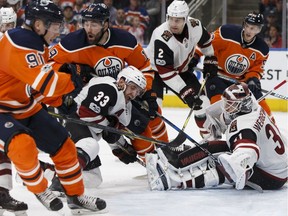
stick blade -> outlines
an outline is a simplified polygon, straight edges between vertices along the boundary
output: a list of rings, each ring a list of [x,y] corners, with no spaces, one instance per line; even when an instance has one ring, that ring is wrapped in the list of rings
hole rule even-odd
[[[181,145],[185,141],[187,137],[185,133],[182,131],[180,131],[176,138],[170,142],[169,141],[168,146],[173,147],[177,147]]]

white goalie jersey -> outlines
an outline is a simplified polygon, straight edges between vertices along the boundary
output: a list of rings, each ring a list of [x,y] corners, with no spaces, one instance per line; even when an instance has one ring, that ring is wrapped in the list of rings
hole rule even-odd
[[[256,163],[257,167],[265,172],[278,178],[283,179],[287,178],[288,165],[287,160],[287,140],[283,137],[278,129],[275,125],[270,119],[264,110],[259,106],[258,106],[257,110],[245,115],[240,116],[233,120],[229,125],[226,131],[226,139],[227,143],[234,152],[238,148],[243,148],[254,149],[258,155],[258,159]]]
[[[86,86],[82,90],[75,99],[74,99],[78,106],[77,112],[80,118],[81,119],[88,122],[94,122],[101,125],[106,126],[109,124],[108,117],[112,116],[116,117],[123,126],[127,126],[131,119],[131,112],[132,106],[131,102],[125,103],[124,92],[117,87],[115,79],[111,77],[105,76],[107,77],[96,77],[92,78]],[[102,130],[94,127],[89,127],[92,132],[96,135],[102,132]]]

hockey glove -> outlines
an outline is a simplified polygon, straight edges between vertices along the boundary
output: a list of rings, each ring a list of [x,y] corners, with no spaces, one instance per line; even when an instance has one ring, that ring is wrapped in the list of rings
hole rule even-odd
[[[114,133],[104,130],[102,132],[102,137],[106,142],[110,144],[113,143],[117,142],[120,139],[121,135],[119,134]],[[107,118],[109,122],[108,126],[110,127],[119,128],[120,123],[119,122],[118,118],[114,116],[106,116],[106,118]]]
[[[253,78],[249,78],[247,81],[247,83],[248,87],[253,94],[256,95],[255,93],[260,91],[261,93],[261,84],[259,79],[255,77],[251,77]]]
[[[132,163],[136,161],[137,161],[137,154],[135,150],[133,149],[132,145],[129,144],[124,138],[125,137],[121,137],[115,144],[110,144],[111,150],[112,148],[112,152],[117,158],[118,156],[119,160],[126,164]]]
[[[193,88],[188,86],[185,86],[180,92],[180,96],[183,101],[184,101],[191,109],[195,104],[194,109],[197,110],[201,109],[201,106],[203,102],[198,96],[195,92]]]
[[[71,114],[76,112],[77,108],[77,105],[75,101],[74,102],[74,98],[73,91],[71,95],[71,93],[63,96],[62,99],[63,101],[61,106],[60,106],[56,108],[60,111],[59,112],[67,115],[71,115]]]
[[[90,67],[89,65],[83,64],[70,64],[64,63],[59,69],[60,72],[63,72],[71,74],[71,72],[76,72],[81,78],[83,83],[86,84],[88,83],[93,76],[91,75],[94,74],[95,74],[95,72],[94,68]]]
[[[217,75],[218,67],[218,62],[217,57],[213,56],[206,56],[203,63],[204,67],[203,68],[203,73],[204,77],[206,77],[208,73],[210,78],[212,77],[215,77]]]
[[[152,90],[148,90],[143,94],[142,99],[146,101],[148,103],[149,109],[149,111],[148,109],[150,119],[154,119],[156,117],[156,113],[158,110],[157,98],[157,94],[151,89]]]

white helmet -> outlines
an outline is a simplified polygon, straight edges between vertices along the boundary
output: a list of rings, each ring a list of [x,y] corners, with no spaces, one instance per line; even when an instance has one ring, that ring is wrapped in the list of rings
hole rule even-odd
[[[2,17],[2,23],[0,24],[5,24],[9,23],[14,22],[14,27],[16,27],[16,24],[17,16],[15,12],[12,7],[3,7],[0,9],[0,13]]]
[[[19,0],[7,0],[7,3],[10,5],[15,5],[19,2],[21,1]]]
[[[146,79],[142,72],[137,69],[137,68],[133,66],[129,66],[120,71],[117,77],[117,81],[121,79],[119,78],[124,78],[126,83],[132,82],[136,84],[138,86],[144,91],[146,87]]]
[[[181,17],[185,18],[185,22],[187,20],[189,13],[189,8],[186,2],[185,1],[175,0],[168,6],[167,11],[167,18],[170,17]]]

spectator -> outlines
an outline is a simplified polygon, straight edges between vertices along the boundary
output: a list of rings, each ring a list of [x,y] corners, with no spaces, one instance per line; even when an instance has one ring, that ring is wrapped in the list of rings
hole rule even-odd
[[[81,15],[82,11],[84,11],[85,10],[87,6],[84,4],[84,0],[75,0],[75,2],[73,10],[74,15],[74,19],[79,23],[81,22]]]
[[[124,10],[120,8],[120,9],[117,10],[117,14],[116,19],[113,23],[112,21],[112,27],[114,28],[118,28],[128,31],[128,30],[130,27],[130,26],[126,19],[125,18],[125,14]]]
[[[117,10],[113,5],[113,0],[103,0],[103,3],[106,4],[109,9],[110,15],[110,23],[113,23],[116,19],[117,14]]]
[[[7,5],[7,0],[0,0],[0,9],[2,7],[6,7]]]
[[[280,31],[280,28],[276,25],[271,25],[269,29],[269,37],[265,38],[265,41],[269,47],[270,48],[281,48],[282,46],[282,39]]]
[[[140,25],[140,21],[139,17],[135,17],[137,16],[133,17],[132,16],[131,22],[131,26],[128,31],[132,34],[134,35],[137,40],[138,43],[142,45],[144,44],[144,32],[143,27],[142,29]]]
[[[144,29],[142,30],[146,30],[149,24],[149,16],[147,11],[144,7],[140,7],[139,4],[139,0],[130,0],[130,2],[129,6],[124,8],[126,19],[130,24],[131,26],[131,18],[136,16],[140,18],[140,26]]]
[[[160,15],[161,7],[160,0],[145,0],[147,1],[142,1],[142,6],[145,7],[148,13],[150,21],[147,31],[145,31],[145,35],[144,36],[146,45],[147,44],[148,44],[152,34],[153,30],[159,25],[160,25]]]
[[[261,31],[261,34],[260,34],[262,38],[270,37],[269,36],[269,29],[271,25],[277,25],[277,19],[276,15],[275,10],[270,10],[269,13],[266,13],[265,22],[264,26]]]
[[[60,37],[62,37],[69,33],[74,31],[76,30],[77,22],[78,21],[74,20],[73,8],[74,6],[72,2],[68,1],[61,3],[61,8],[63,12],[64,17],[63,28],[60,32]]]

